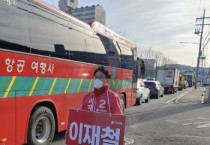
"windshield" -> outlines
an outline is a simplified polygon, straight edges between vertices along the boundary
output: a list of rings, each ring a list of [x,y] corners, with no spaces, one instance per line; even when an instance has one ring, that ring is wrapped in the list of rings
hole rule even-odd
[[[145,86],[148,87],[156,87],[156,84],[153,82],[144,82]]]

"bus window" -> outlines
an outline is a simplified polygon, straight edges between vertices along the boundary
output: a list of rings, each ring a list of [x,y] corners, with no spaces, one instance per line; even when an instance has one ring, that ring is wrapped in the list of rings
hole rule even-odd
[[[60,16],[55,14],[51,14],[50,12],[47,13],[41,5],[39,6],[31,4],[30,8],[31,12],[29,14],[29,25],[30,29],[31,48],[34,49],[35,53],[47,55],[53,55],[56,53],[55,50],[55,44],[59,44],[63,45],[64,49],[68,49],[69,46],[68,41],[68,36],[69,38],[68,31],[68,21],[64,19],[64,18]]]
[[[118,53],[118,55],[121,55],[122,53],[122,51],[119,45],[116,41],[113,41],[113,43],[116,47],[116,49]]]
[[[97,37],[95,37],[94,42],[94,62],[97,64],[103,65],[107,65],[107,57],[106,50],[103,44],[99,38]]]
[[[120,49],[122,53],[120,56],[121,58],[121,67],[127,69],[129,69],[133,70],[134,68],[134,59],[132,51],[132,48],[130,48],[120,43],[117,44],[120,46]]]
[[[55,53],[50,54],[52,55],[52,56],[61,58],[70,59],[69,54],[69,52],[65,50],[65,48],[63,44],[54,44]]]
[[[120,62],[119,53],[117,49],[117,47],[114,43],[114,40],[111,39],[107,37],[100,34],[97,34],[99,37],[106,51],[107,57],[107,65],[114,67],[120,67]]]
[[[94,51],[93,46],[94,48],[92,37],[91,35],[85,34],[74,28],[69,31],[70,35],[69,41],[70,43],[70,50],[69,48],[70,54],[70,59],[73,60],[82,61],[92,63],[93,61],[93,53]]]
[[[15,4],[16,6],[9,5],[1,2],[0,9],[1,18],[0,23],[0,47],[6,49],[21,51],[29,51],[27,47],[27,46],[29,43],[29,31],[27,15],[28,15],[26,3],[18,2]]]

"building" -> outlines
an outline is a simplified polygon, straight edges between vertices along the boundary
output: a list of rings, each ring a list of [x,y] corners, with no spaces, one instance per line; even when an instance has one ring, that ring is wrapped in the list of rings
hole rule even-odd
[[[64,11],[65,12],[70,13],[71,10],[74,9],[78,8],[78,0],[60,0],[59,2],[59,6],[60,10]]]
[[[106,14],[104,8],[102,6],[98,5],[91,5],[93,6],[89,6],[73,9],[71,9],[70,14],[75,17],[87,23],[94,21],[97,21],[103,24],[104,26],[105,24]]]

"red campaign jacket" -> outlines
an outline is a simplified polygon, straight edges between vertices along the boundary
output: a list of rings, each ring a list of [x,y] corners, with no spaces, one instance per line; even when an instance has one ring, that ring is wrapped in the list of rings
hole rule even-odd
[[[84,110],[94,112],[108,113],[117,114],[123,114],[122,112],[120,99],[118,95],[114,92],[108,89],[108,86],[105,86],[100,89],[101,90],[96,90],[96,89],[92,92],[88,93],[84,98],[83,101],[82,110]]]

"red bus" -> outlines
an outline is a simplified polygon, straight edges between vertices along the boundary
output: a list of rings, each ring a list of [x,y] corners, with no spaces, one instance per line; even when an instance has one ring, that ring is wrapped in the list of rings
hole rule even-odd
[[[109,36],[106,31],[98,31],[96,25],[101,26],[95,22],[91,26],[39,0],[22,0],[20,1],[0,0],[0,13],[1,17],[0,26],[0,113],[1,117],[0,122],[0,144],[13,145],[29,144],[30,145],[45,145],[50,143],[53,139],[55,133],[65,131],[67,126],[68,110],[71,108],[80,109],[83,96],[94,88],[92,84],[94,70],[100,65],[107,67],[111,73],[112,77],[109,87],[120,95],[123,109],[133,106],[136,100],[135,89],[137,79],[144,70],[144,64],[137,56],[137,46],[132,42],[120,36],[103,26],[105,28],[111,32]]]

